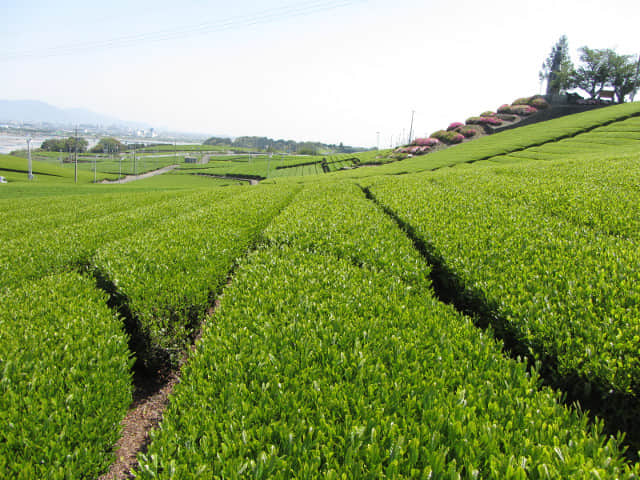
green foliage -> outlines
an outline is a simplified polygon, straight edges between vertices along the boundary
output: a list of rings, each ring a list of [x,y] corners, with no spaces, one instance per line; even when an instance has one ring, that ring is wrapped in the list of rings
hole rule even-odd
[[[572,86],[580,88],[587,92],[593,99],[609,84],[613,87],[618,102],[622,103],[627,95],[631,94],[639,87],[635,83],[636,64],[635,58],[629,55],[620,55],[612,49],[593,49],[585,46],[580,48],[580,59],[582,63],[574,72],[572,78]]]
[[[564,34],[554,46],[548,57],[542,65],[542,69],[539,73],[540,80],[547,80],[547,94],[557,94],[565,90],[571,86],[571,76],[574,70],[569,51],[568,39]],[[515,101],[514,104],[520,104]]]
[[[486,300],[506,323],[493,326],[509,330],[535,355],[553,365],[559,377],[584,378],[604,392],[640,396],[640,358],[637,353],[640,328],[639,290],[633,279],[638,276],[636,239],[640,234],[633,204],[637,203],[638,155],[611,163],[602,161],[602,155],[582,158],[579,163],[544,164],[537,168],[529,166],[479,170],[444,172],[426,178],[420,177],[387,180],[373,189],[375,195],[414,229],[455,274],[472,294]],[[591,141],[584,140],[590,150],[594,137],[585,134]],[[568,144],[567,151],[575,150]]]
[[[17,480],[87,478],[96,478],[113,460],[111,450],[120,433],[120,423],[131,401],[130,363],[127,341],[120,322],[106,305],[104,293],[97,291],[92,281],[75,274],[67,273],[41,279],[0,295],[0,425],[0,476]]]
[[[255,188],[249,191],[238,187],[233,196],[228,196],[228,188],[219,194],[208,194],[194,211],[165,219],[159,227],[150,232],[143,231],[100,248],[91,262],[99,277],[105,280],[131,313],[137,336],[139,360],[147,367],[156,367],[167,362],[177,365],[192,335],[223,286],[237,258],[241,257],[257,240],[262,230],[287,200],[290,194],[286,189]]]
[[[524,149],[533,146],[556,141],[565,137],[572,136],[607,123],[628,118],[640,114],[640,101],[593,110],[521,127],[482,137],[478,139],[424,156],[405,160],[376,168],[374,171],[358,169],[349,174],[344,173],[341,175],[357,178],[370,176],[391,175],[401,172],[411,173],[482,160]]]
[[[120,141],[115,138],[111,137],[100,138],[102,139],[91,149],[91,153],[118,153],[124,150],[124,145]]]
[[[68,152],[75,152],[82,153],[86,151],[88,144],[87,140],[80,137],[76,139],[75,137],[70,137],[66,139],[47,139],[42,143],[40,148],[45,151]]]
[[[102,245],[121,238],[125,238],[137,232],[147,233],[147,229],[160,229],[166,219],[201,207],[204,200],[209,199],[215,194],[180,194],[159,192],[125,196],[117,195],[93,198],[94,203],[88,203],[86,197],[80,196],[52,202],[50,198],[30,202],[28,206],[21,207],[17,201],[9,200],[3,204],[8,207],[0,231],[7,230],[7,241],[2,243],[2,254],[0,258],[0,289],[17,286],[24,281],[67,270],[71,268],[88,265],[91,257]],[[216,193],[221,196],[232,193],[229,189]],[[15,227],[16,234],[11,233]]]
[[[225,293],[219,311],[207,326],[174,394],[160,429],[155,432],[148,453],[140,456],[139,478],[424,478],[581,478],[597,471],[600,478],[631,478],[631,469],[623,463],[615,439],[602,437],[599,425],[589,425],[583,416],[560,405],[557,393],[540,388],[535,372],[529,374],[524,363],[505,359],[498,343],[474,327],[471,321],[435,300],[428,291],[427,268],[407,237],[371,202],[352,185],[321,185],[305,190],[265,231],[268,244],[245,259]]]
[[[450,131],[440,130],[431,134],[429,137],[436,138],[442,142],[448,144],[454,144],[461,143],[465,137],[460,133],[456,131]]]

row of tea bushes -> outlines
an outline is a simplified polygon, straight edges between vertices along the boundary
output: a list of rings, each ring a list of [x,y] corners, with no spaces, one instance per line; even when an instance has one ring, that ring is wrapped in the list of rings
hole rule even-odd
[[[91,261],[97,276],[127,310],[137,342],[136,353],[146,367],[156,367],[168,362],[176,366],[191,337],[224,285],[237,259],[242,256],[259,240],[262,230],[291,198],[290,190],[256,187],[203,205],[199,209],[165,220],[159,228],[145,230],[101,247]]]
[[[0,478],[21,480],[46,479],[96,478],[112,461],[111,447],[120,436],[120,423],[131,402],[131,364],[126,337],[121,322],[106,305],[106,294],[95,289],[95,282],[77,274],[65,273],[40,279],[0,294],[0,445]]]
[[[619,188],[616,183],[624,185],[625,169],[617,168],[607,175],[607,163],[565,163],[565,170],[574,171],[573,175],[561,174],[550,165],[546,174],[540,168],[467,170],[385,180],[373,186],[372,191],[376,198],[413,229],[416,234],[460,281],[468,292],[490,305],[506,323],[508,329],[536,355],[552,364],[560,377],[581,377],[604,392],[640,395],[640,293],[637,280],[640,276],[636,240],[608,233],[616,228],[618,215],[633,215],[624,211],[624,202],[603,209],[605,184],[601,187],[600,198],[593,194],[593,178],[610,183],[612,191],[624,191],[638,202],[637,188]],[[518,193],[529,175],[529,183],[540,182],[520,199]],[[548,204],[554,198],[561,199],[568,208],[563,214]],[[580,172],[587,166],[593,176],[585,177]],[[610,218],[602,220],[588,211]],[[635,237],[638,233],[626,231],[626,236]],[[559,179],[568,179],[565,187]]]
[[[589,424],[586,417],[559,404],[559,394],[540,386],[536,373],[528,373],[524,363],[504,358],[499,344],[458,313],[433,298],[423,277],[430,269],[411,248],[411,241],[355,187],[319,186],[305,191],[264,233],[269,242],[245,259],[224,295],[219,312],[207,326],[174,394],[162,425],[153,435],[149,451],[140,457],[139,478],[588,478],[631,478],[639,472],[624,464],[616,440],[602,436],[599,425]]]
[[[238,189],[227,188],[186,195],[161,195],[135,194],[127,197],[131,202],[126,207],[116,196],[99,200],[102,207],[109,213],[105,215],[93,215],[94,207],[86,204],[85,199],[69,199],[68,205],[69,214],[59,217],[59,224],[47,225],[46,216],[42,216],[42,226],[38,220],[33,221],[34,228],[28,234],[3,242],[0,246],[0,289],[18,285],[24,281],[63,271],[80,267],[89,263],[91,257],[100,246],[116,239],[123,239],[135,233],[150,229],[161,230],[164,222],[214,201],[232,196]],[[38,206],[33,208],[46,211],[46,201],[39,201]]]

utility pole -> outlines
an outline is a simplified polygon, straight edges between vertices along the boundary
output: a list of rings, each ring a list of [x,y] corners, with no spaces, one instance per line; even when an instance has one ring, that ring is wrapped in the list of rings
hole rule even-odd
[[[74,180],[77,185],[78,177],[78,170],[77,159],[78,139],[77,132],[78,128],[76,124],[75,132],[74,153],[74,165],[75,163],[74,172]]]
[[[30,146],[31,141],[31,137],[30,137],[25,141],[27,141],[28,149],[28,178],[29,180],[33,180],[32,167],[32,160]]]
[[[412,110],[411,123],[409,134],[408,142],[406,143],[410,144],[411,142],[413,127],[414,118],[415,110]]]
[[[119,157],[119,175],[118,179],[120,182],[122,175],[122,159],[124,155],[125,154],[120,154]],[[127,151],[128,147],[126,141],[125,144],[125,152]]]
[[[137,174],[136,156],[136,143],[134,143],[133,159],[134,165],[134,176],[138,175]]]

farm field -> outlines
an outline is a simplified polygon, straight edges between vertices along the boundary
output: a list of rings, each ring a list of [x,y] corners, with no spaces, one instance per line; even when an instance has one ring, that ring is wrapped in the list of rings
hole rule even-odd
[[[0,299],[5,307],[0,317],[0,419],[0,469],[9,478],[97,478],[118,455],[112,450],[135,387],[132,376],[179,368],[182,374],[146,452],[138,454],[137,478],[640,478],[640,423],[640,278],[637,243],[640,238],[640,103],[605,108],[508,131],[434,153],[380,166],[340,169],[378,161],[379,151],[326,157],[327,174],[315,157],[233,157],[203,165],[183,164],[173,172],[124,185],[93,185],[93,171],[81,171],[81,184],[73,185],[73,169],[34,161],[37,181],[27,182],[24,160],[0,156],[0,170],[11,182],[0,187]],[[193,174],[231,169],[222,175],[270,177],[256,186]]]

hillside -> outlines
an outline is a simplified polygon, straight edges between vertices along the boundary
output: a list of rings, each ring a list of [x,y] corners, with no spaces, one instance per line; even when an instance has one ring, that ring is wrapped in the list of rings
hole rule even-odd
[[[172,173],[124,185],[93,185],[93,172],[83,172],[83,185],[73,185],[69,167],[33,163],[39,181],[28,183],[22,159],[0,156],[0,174],[5,171],[11,183],[0,186],[0,301],[7,306],[0,315],[0,407],[8,427],[0,430],[0,466],[14,478],[89,478],[134,467],[138,478],[638,478],[640,474],[640,277],[637,242],[640,237],[640,102],[609,107],[508,130],[424,155],[375,166],[380,152],[324,158],[231,158],[226,162],[181,167]],[[144,428],[136,420],[163,384],[170,393],[168,406],[143,453],[131,439],[116,453],[113,448],[122,432]],[[191,173],[219,174],[232,167],[267,178],[254,187]]]

